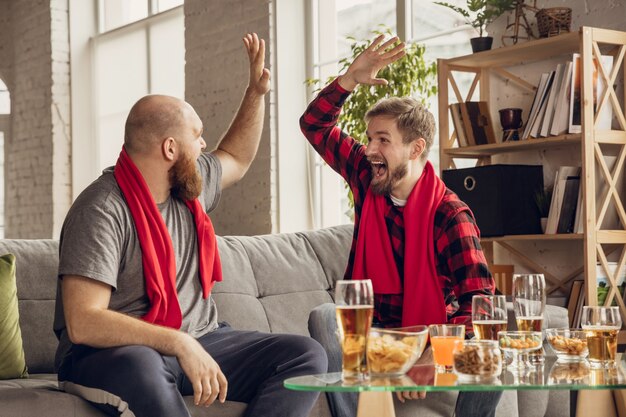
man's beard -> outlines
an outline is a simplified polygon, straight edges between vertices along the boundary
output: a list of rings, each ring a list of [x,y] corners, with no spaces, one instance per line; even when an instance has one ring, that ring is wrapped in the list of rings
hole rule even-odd
[[[373,177],[370,183],[370,187],[373,193],[377,195],[386,195],[391,194],[393,187],[401,180],[407,175],[408,171],[406,163],[401,163],[398,167],[394,168],[391,172],[387,172],[387,176],[384,180],[380,180],[376,181],[375,173],[373,173]]]
[[[198,198],[202,190],[202,179],[199,173],[195,162],[184,153],[173,165],[169,172],[171,184],[171,194],[175,197],[179,198],[185,201]]]

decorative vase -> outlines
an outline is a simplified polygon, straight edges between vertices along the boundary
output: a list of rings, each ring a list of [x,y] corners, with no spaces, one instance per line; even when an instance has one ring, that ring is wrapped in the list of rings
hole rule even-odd
[[[471,38],[470,41],[472,48],[472,50],[474,53],[491,49],[493,41],[493,37],[487,36],[483,37],[479,37]]]

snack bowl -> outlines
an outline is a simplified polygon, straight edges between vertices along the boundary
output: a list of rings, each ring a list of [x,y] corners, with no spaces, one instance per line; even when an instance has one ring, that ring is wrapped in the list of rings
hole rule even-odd
[[[454,371],[458,376],[459,383],[486,383],[494,380],[501,374],[502,368],[502,355],[498,346],[498,342],[494,340],[460,340],[456,342],[453,352],[454,364]]]
[[[550,345],[557,355],[558,360],[567,362],[582,361],[588,354],[588,350],[586,334],[583,330],[578,329],[558,328],[551,329],[546,329],[546,337]]]
[[[500,331],[498,334],[498,338],[499,346],[503,351],[518,354],[531,352],[540,349],[542,346],[542,333],[534,331]]]
[[[368,338],[367,349],[367,358],[370,374],[374,376],[400,376],[406,373],[422,355],[428,338],[428,327],[420,325],[400,328],[371,328]]]

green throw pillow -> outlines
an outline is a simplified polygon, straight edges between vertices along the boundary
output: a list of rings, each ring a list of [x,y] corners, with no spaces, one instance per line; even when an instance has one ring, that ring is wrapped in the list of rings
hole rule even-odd
[[[0,380],[4,379],[23,378],[28,376],[22,344],[21,331],[20,331],[15,269],[15,255],[8,254],[0,257]]]

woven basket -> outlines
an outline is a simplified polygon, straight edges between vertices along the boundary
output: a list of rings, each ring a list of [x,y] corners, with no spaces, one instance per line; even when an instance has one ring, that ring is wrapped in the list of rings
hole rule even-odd
[[[549,37],[558,35],[565,32],[569,32],[572,18],[572,9],[565,7],[555,7],[553,8],[548,8],[540,9],[536,14],[538,29],[540,37]]]

